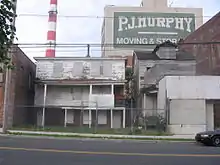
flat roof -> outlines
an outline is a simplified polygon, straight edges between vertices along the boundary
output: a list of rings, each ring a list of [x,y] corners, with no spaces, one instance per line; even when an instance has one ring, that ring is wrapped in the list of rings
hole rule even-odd
[[[126,60],[126,58],[120,57],[35,57],[33,58],[37,61],[38,60]]]

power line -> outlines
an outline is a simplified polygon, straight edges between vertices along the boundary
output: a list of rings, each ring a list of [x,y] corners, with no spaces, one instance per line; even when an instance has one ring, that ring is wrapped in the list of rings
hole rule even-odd
[[[63,18],[61,17],[66,18],[95,18],[97,19],[102,18],[100,19],[104,18],[111,19],[118,18],[118,17],[102,16],[86,15],[59,15],[59,14],[56,16]],[[24,14],[17,14],[17,17],[48,17],[48,15],[46,14],[29,13],[28,13]],[[195,16],[195,18],[207,18],[216,17],[220,17],[219,15],[217,16],[211,16],[205,15],[203,16]],[[133,17],[131,16],[126,16],[129,17]],[[178,15],[178,12],[177,13]]]
[[[88,47],[86,46],[90,45],[90,47],[111,47],[116,45],[119,46],[126,46],[124,45],[131,46],[155,46],[159,44],[106,44],[94,43],[88,44],[90,43],[85,44],[79,43],[58,43],[57,42],[56,47],[65,48],[69,48],[78,47],[76,48],[83,47]],[[17,43],[16,45],[20,46],[18,47],[29,48],[42,48],[50,46],[50,44],[42,43]],[[210,42],[187,42],[179,43],[176,45],[203,45],[216,44],[220,44],[220,41],[214,41]]]

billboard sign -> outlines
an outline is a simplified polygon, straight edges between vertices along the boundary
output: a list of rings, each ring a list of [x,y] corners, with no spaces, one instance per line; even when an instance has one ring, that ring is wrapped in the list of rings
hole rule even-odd
[[[145,48],[152,49],[156,46],[148,45],[146,44],[159,44],[169,40],[176,43],[180,38],[184,38],[188,35],[195,30],[195,15],[188,13],[157,13],[135,12],[114,12],[114,27],[113,42],[115,48]]]

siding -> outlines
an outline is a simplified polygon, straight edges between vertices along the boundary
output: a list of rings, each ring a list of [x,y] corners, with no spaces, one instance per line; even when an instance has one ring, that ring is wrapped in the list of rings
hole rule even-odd
[[[145,71],[144,82],[144,84],[156,84],[157,82],[162,76],[167,75],[185,75],[183,76],[190,75],[188,76],[197,74],[196,73],[196,68],[195,70],[196,64],[195,62],[184,62],[184,63],[177,62],[173,64],[157,64],[149,70],[147,71]]]
[[[93,60],[89,59],[79,60],[67,60],[63,59],[57,60],[43,59],[45,60],[37,60],[37,72],[36,77],[43,80],[52,79],[77,79],[86,77],[89,78],[100,78],[118,80],[124,80],[125,78],[125,61],[123,60]]]
[[[140,88],[146,83],[146,79],[144,83],[144,79],[140,80],[142,79],[140,78],[145,76],[145,72],[147,67],[151,68],[155,66],[157,64],[161,64],[165,66],[165,64],[174,64],[184,67],[188,65],[190,65],[188,66],[193,65],[196,63],[193,61],[189,61],[191,62],[186,61],[182,61],[170,60],[160,60],[156,61],[148,60],[139,60],[139,75],[140,85],[139,89]],[[190,68],[185,67],[186,73],[190,73],[189,72],[193,74],[195,73],[194,71],[194,67],[192,66],[192,71],[186,71]],[[160,74],[162,73],[157,73],[159,74],[155,74],[155,77]],[[167,69],[163,70],[164,71]]]
[[[99,107],[104,107],[113,108],[114,106],[114,97],[115,96],[110,93],[111,91],[109,87],[108,86],[104,87],[100,90],[94,86],[92,87],[95,87],[93,92],[91,93],[97,93],[95,94],[89,94],[89,86],[48,86],[47,89],[46,102],[46,106],[75,106],[75,107],[79,106],[79,109],[82,105],[87,106],[94,107],[98,106]],[[44,93],[43,86],[36,86],[35,103],[35,105],[39,105],[41,106],[43,105],[43,101]]]

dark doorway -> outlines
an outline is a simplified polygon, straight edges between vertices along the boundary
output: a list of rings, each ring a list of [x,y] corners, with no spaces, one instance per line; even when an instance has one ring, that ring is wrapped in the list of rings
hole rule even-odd
[[[218,104],[214,104],[214,127],[215,129],[220,128],[220,103],[216,103]]]

